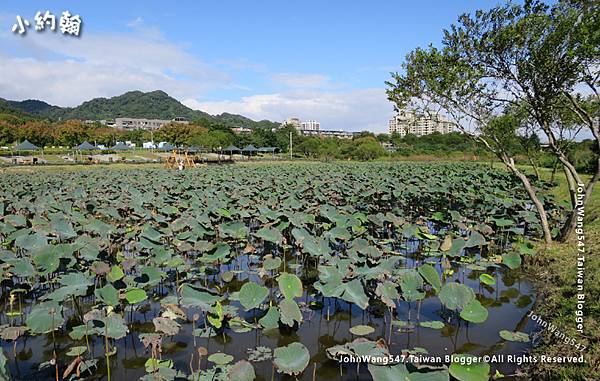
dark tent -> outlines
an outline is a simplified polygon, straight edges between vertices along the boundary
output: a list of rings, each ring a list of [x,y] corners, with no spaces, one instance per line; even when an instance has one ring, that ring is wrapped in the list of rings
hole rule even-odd
[[[277,149],[279,148],[275,147],[262,147],[257,150],[260,152],[267,153],[271,153],[273,158],[274,157],[275,157],[274,155]]]
[[[24,140],[24,141],[17,145],[14,149],[16,151],[33,151],[41,149],[27,140]]]
[[[75,147],[75,149],[80,150],[95,150],[98,148],[86,141],[83,142],[83,143]]]
[[[248,145],[242,149],[242,152],[247,152],[251,153],[252,152],[256,152],[257,150],[258,149],[254,146],[252,145]]]
[[[223,149],[223,151],[230,152],[237,152],[242,151],[239,148],[233,145],[231,145]]]
[[[121,142],[118,143],[112,147],[110,148],[113,150],[118,150],[116,151],[123,150],[128,150],[132,147],[130,147],[125,144]]]

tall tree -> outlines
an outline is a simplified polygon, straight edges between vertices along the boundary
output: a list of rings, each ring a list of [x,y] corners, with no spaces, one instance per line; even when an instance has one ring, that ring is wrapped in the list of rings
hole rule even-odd
[[[598,145],[598,114],[593,114],[582,104],[582,95],[577,92],[584,83],[599,100],[597,88],[600,67],[598,57],[598,8],[590,2],[565,1],[549,6],[537,1],[527,1],[522,5],[509,3],[486,11],[479,10],[473,15],[463,14],[456,24],[445,30],[441,48],[419,48],[409,54],[404,65],[405,73],[394,73],[392,81],[388,82],[388,97],[399,107],[407,106],[443,112],[453,118],[459,128],[468,133],[496,155],[521,180],[538,212],[546,242],[552,241],[546,210],[539,196],[539,192],[517,166],[509,148],[514,141],[507,133],[516,134],[524,133],[508,118],[498,119],[508,107],[522,107],[536,124],[536,132],[545,135],[554,154],[563,166],[572,194],[573,210],[562,230],[561,238],[566,240],[573,230],[573,218],[576,208],[575,185],[585,183],[563,150],[554,132],[560,107],[569,107],[579,112],[582,127],[590,130]],[[586,187],[587,200],[600,174],[596,173]],[[565,104],[564,98],[569,99],[570,104]]]

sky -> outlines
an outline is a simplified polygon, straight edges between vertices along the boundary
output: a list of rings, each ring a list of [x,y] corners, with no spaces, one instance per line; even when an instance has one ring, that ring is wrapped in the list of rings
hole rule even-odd
[[[1,0],[0,8],[0,97],[13,100],[38,99],[59,106],[76,106],[95,97],[110,97],[134,90],[150,91],[163,90],[189,107],[213,114],[225,112],[240,114],[258,120],[282,121],[289,117],[319,121],[322,129],[386,132],[388,119],[393,115],[393,106],[385,97],[385,82],[392,72],[400,70],[405,55],[417,47],[440,43],[444,31],[460,14],[494,6],[498,1],[479,0],[357,1],[225,1],[47,1]],[[64,10],[81,17],[82,25],[79,38],[61,33],[57,22]],[[37,11],[49,11],[56,16],[56,31],[36,31],[34,17]],[[18,15],[32,24],[23,35],[11,31]]]

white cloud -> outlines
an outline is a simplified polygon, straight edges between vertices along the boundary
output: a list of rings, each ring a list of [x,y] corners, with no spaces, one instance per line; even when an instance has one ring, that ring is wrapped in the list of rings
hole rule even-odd
[[[270,76],[271,80],[278,84],[291,88],[300,89],[325,88],[333,86],[331,85],[330,78],[324,75],[316,74],[285,73],[279,73]]]
[[[159,29],[145,24],[140,17],[128,23],[133,33],[119,34],[96,34],[84,32],[80,38],[74,38],[55,33],[30,33],[24,38],[8,35],[0,35],[0,97],[16,100],[39,99],[59,106],[75,106],[96,97],[109,97],[133,90],[149,91],[161,89],[190,107],[214,114],[225,112],[241,114],[257,120],[264,119],[281,121],[291,116],[320,120],[323,129],[366,130],[385,132],[388,118],[394,113],[383,89],[347,89],[324,74],[286,73],[270,74],[265,66],[254,64],[241,58],[216,62],[209,65],[187,51],[184,46],[166,40]],[[266,82],[273,89],[237,100],[203,101],[214,90],[242,90],[247,93],[250,89],[231,79],[243,73],[251,73]]]
[[[26,38],[2,38],[3,51],[0,55],[0,80],[1,96],[10,99],[39,99],[62,106],[74,106],[92,98],[114,96],[130,90],[150,91],[160,89],[179,99],[200,96],[208,90],[230,86],[231,79],[227,73],[203,62],[188,52],[180,45],[164,40],[159,32],[153,28],[144,27],[142,19],[131,22],[137,33],[121,35],[102,35],[87,33],[78,38],[52,33],[29,33]],[[20,52],[20,57],[15,57],[14,51]]]
[[[387,121],[393,114],[393,107],[387,99],[384,89],[372,88],[343,91],[296,91],[268,94],[262,94],[245,97],[237,101],[224,101],[202,102],[190,98],[183,101],[188,107],[205,111],[211,114],[218,114],[225,112],[241,114],[256,120],[267,119],[275,121],[282,121],[291,116],[296,116],[303,120],[314,119],[321,121],[321,129],[341,129],[351,131],[357,131],[366,130],[378,132],[387,132]]]

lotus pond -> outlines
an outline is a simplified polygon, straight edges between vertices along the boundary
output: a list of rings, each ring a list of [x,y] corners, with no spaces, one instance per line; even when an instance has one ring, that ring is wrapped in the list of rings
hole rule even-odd
[[[97,169],[63,173],[40,172],[0,174],[0,263],[2,267],[2,287],[0,379],[73,380],[81,379],[146,380],[445,380],[478,381],[518,373],[517,365],[504,362],[468,364],[427,361],[426,356],[504,354],[523,354],[531,347],[532,327],[526,315],[535,302],[535,291],[519,269],[522,259],[533,254],[531,241],[540,234],[537,217],[518,181],[506,172],[472,164],[377,163],[307,164],[220,166],[178,172],[159,169]],[[421,360],[387,364],[347,363],[349,356],[397,357],[411,353]],[[553,218],[561,218],[561,210],[544,198]]]

